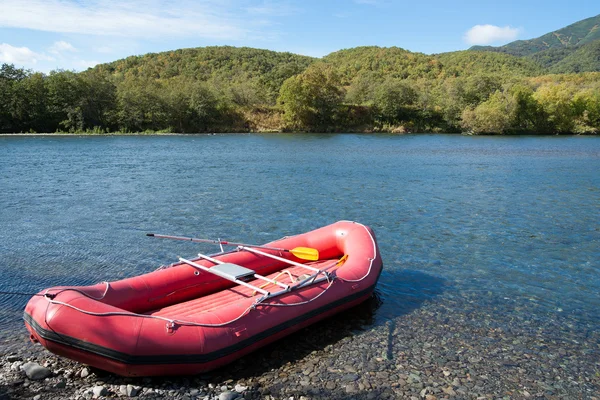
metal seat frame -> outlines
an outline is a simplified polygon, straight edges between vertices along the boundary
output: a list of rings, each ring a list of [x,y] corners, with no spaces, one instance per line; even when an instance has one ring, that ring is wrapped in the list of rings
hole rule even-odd
[[[210,273],[235,283],[249,288],[258,293],[263,295],[259,301],[263,301],[267,299],[279,296],[294,290],[297,290],[311,284],[321,282],[330,279],[329,273],[323,270],[309,266],[255,249],[243,246],[239,246],[237,250],[244,250],[278,260],[288,264],[301,267],[312,271],[313,273],[308,277],[292,285],[288,285],[274,280],[258,274],[253,270],[247,268],[237,264],[227,263],[203,254],[197,254],[201,258],[207,260],[215,264],[215,266],[209,268],[187,259],[179,257],[179,261],[202,271]],[[251,277],[279,286],[282,290],[271,292],[244,281],[243,279],[253,278]],[[323,277],[319,277],[322,273]]]

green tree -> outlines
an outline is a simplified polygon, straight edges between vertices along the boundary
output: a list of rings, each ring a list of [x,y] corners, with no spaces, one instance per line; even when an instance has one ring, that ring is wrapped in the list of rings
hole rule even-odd
[[[347,89],[345,98],[345,102],[349,104],[360,105],[372,105],[374,97],[374,91],[377,86],[380,85],[381,81],[379,74],[372,72],[364,72],[355,78],[351,84]]]
[[[106,74],[91,70],[87,72],[77,73],[70,71],[52,71],[45,81],[48,93],[48,118],[53,121],[53,125],[59,125],[69,131],[80,131],[97,127],[104,128],[112,128],[116,126],[115,120],[116,116],[116,87]]]
[[[344,93],[341,88],[339,77],[332,66],[322,63],[313,65],[304,72],[285,81],[281,89],[278,102],[284,113],[283,117],[287,129],[313,131],[327,131],[335,129],[337,119],[339,115]]]
[[[24,80],[30,73],[26,70],[17,68],[12,64],[5,64],[0,65],[0,132],[14,132],[20,130],[20,121],[16,117],[14,111],[14,103],[18,102],[16,90],[16,87],[20,81]]]
[[[469,75],[462,78],[464,81],[462,96],[462,103],[471,106],[475,106],[486,101],[494,93],[502,88],[503,78],[498,75],[478,74]]]
[[[592,133],[596,134],[600,133],[600,88],[593,88],[577,93],[573,99],[573,103],[576,110],[577,119],[575,132],[580,133]]]
[[[23,79],[16,81],[13,88],[13,99],[10,111],[12,115],[13,121],[19,122],[13,127],[20,131],[37,131],[35,132],[47,131],[49,125],[47,121],[47,89],[45,85],[45,76],[40,73],[34,73]]]
[[[158,130],[170,128],[168,115],[166,106],[163,99],[160,95],[163,89],[159,83],[152,79],[127,79],[120,83],[117,89],[117,123],[121,130],[125,131],[138,132],[148,130]]]
[[[536,133],[540,134],[547,133],[550,129],[547,116],[542,107],[534,96],[534,91],[532,87],[524,83],[518,83],[510,87],[509,92],[513,97],[515,102],[515,111],[513,125],[513,130],[518,133]]]
[[[83,94],[79,101],[79,106],[81,110],[84,129],[97,127],[104,128],[112,128],[116,127],[116,86],[107,75],[97,71],[91,70],[80,74],[83,88]]]
[[[84,126],[83,117],[80,106],[80,100],[84,95],[85,89],[80,76],[76,73],[72,71],[67,71],[59,70],[57,71],[51,71],[46,82],[48,93],[48,105],[49,117],[52,121],[52,125],[57,127],[61,126],[65,129],[73,131],[82,130]]]
[[[502,134],[511,130],[515,119],[516,103],[514,97],[507,93],[496,91],[489,99],[473,108],[468,108],[463,111],[462,118],[462,126],[469,131],[477,134],[482,133],[491,133]]]
[[[380,121],[392,124],[408,120],[414,115],[412,107],[418,99],[417,93],[410,84],[404,81],[393,79],[388,79],[375,89],[374,98],[374,107]]]
[[[561,83],[557,84],[549,84],[541,86],[537,90],[533,96],[535,100],[539,102],[543,111],[548,117],[549,130],[553,133],[571,133],[575,132],[576,110],[573,101],[575,90],[573,86],[567,83]]]
[[[210,130],[211,126],[215,125],[215,122],[219,120],[221,113],[219,102],[214,92],[206,85],[201,82],[197,82],[190,86],[190,94],[188,106],[191,113],[191,124],[195,127],[195,131],[201,132]]]

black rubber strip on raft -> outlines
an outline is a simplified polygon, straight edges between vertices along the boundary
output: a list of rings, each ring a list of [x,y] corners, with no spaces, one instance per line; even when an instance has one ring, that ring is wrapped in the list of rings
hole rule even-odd
[[[368,294],[374,290],[375,284],[366,289],[340,299],[266,330],[235,344],[207,354],[184,354],[162,355],[134,355],[118,351],[102,346],[69,336],[60,334],[42,327],[26,312],[24,312],[24,319],[39,336],[46,340],[88,352],[126,364],[133,365],[189,364],[207,363],[230,355],[293,326],[303,322]]]

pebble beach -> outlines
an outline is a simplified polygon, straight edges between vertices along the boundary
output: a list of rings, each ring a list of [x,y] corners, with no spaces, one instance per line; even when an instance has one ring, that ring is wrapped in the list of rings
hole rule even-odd
[[[223,368],[203,375],[153,378],[126,378],[106,373],[54,355],[35,345],[27,343],[25,333],[21,342],[11,344],[1,358],[0,399],[75,399],[111,398],[228,400],[233,399],[301,400],[314,399],[566,399],[600,399],[600,335],[596,321],[582,323],[580,318],[558,312],[554,317],[531,317],[540,313],[535,303],[496,297],[494,292],[440,293],[433,298],[400,310],[395,318],[378,318],[382,302],[377,294],[360,306],[314,325],[266,347]]]

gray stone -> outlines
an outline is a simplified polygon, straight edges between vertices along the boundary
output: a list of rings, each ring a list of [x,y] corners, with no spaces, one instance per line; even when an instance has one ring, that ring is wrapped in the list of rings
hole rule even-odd
[[[226,391],[219,395],[219,400],[233,400],[238,398],[239,397],[239,393],[236,392]]]
[[[377,372],[376,373],[376,378],[379,379],[383,380],[387,380],[389,376],[389,373],[385,371],[379,371]]]
[[[241,393],[247,390],[248,388],[249,387],[240,384],[236,384],[234,390],[239,393]]]
[[[22,361],[22,358],[20,356],[14,355],[10,355],[6,357],[6,361],[10,363],[12,363],[16,361]]]
[[[126,392],[125,394],[129,397],[136,397],[140,391],[141,389],[140,387],[131,385],[132,384],[128,384],[126,387]]]
[[[108,395],[108,391],[106,387],[102,386],[94,386],[92,389],[93,397],[95,398],[97,398]]]
[[[26,374],[29,379],[34,380],[40,380],[44,379],[52,374],[50,370],[36,363],[32,362],[28,362],[21,367]]]
[[[10,367],[10,369],[13,371],[18,371],[22,370],[21,368],[23,364],[23,362],[19,361],[14,361]]]
[[[39,400],[41,399],[41,395],[39,394],[35,396],[34,395],[33,400]]]
[[[83,368],[80,373],[80,377],[83,378],[87,378],[85,377],[89,376],[90,372],[88,368]]]
[[[342,376],[341,380],[347,382],[351,382],[355,381],[359,379],[359,376],[356,374],[347,374],[343,376]]]
[[[348,364],[344,366],[344,370],[348,372],[355,373],[357,372],[357,369],[352,365]]]
[[[448,388],[444,388],[442,389],[445,394],[452,396],[456,396],[456,393],[451,386],[446,387]]]
[[[56,383],[53,387],[57,389],[62,389],[66,387],[66,381],[64,380],[60,380],[60,381]]]
[[[356,393],[358,390],[358,386],[354,383],[350,383],[346,385],[345,388],[346,393]]]

